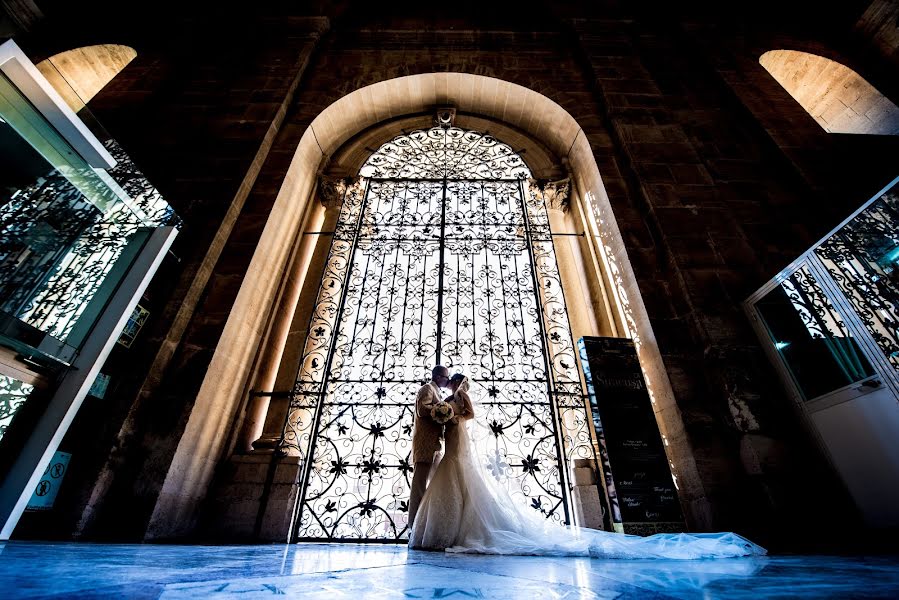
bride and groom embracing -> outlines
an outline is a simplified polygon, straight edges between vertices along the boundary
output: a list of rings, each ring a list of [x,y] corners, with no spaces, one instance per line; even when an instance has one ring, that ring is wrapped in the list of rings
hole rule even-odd
[[[416,399],[412,451],[414,464],[409,506],[410,548],[454,552],[551,556],[588,556],[600,558],[657,558],[680,559],[718,558],[766,554],[764,549],[735,533],[661,534],[646,537],[558,525],[512,500],[501,483],[492,477],[476,456],[469,432],[470,421],[477,417],[469,394],[467,377],[457,373],[451,377],[447,368],[439,365],[433,369],[431,381],[420,388]],[[442,399],[441,388],[449,388],[452,393],[446,400]],[[442,436],[445,444],[443,456],[439,458]]]

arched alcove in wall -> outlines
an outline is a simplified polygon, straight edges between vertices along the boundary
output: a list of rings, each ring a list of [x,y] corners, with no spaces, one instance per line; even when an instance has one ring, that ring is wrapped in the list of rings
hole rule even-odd
[[[302,254],[301,233],[320,216],[320,208],[314,200],[318,176],[335,158],[354,154],[351,141],[392,121],[432,112],[435,107],[449,105],[472,118],[492,121],[536,141],[549,154],[566,162],[573,189],[572,200],[580,203],[584,231],[589,242],[590,257],[607,298],[611,334],[635,339],[641,363],[652,394],[658,422],[690,523],[701,528],[701,521],[690,512],[698,509],[704,496],[679,411],[592,150],[583,131],[573,117],[554,101],[532,90],[495,78],[459,73],[430,73],[387,80],[356,90],[330,105],[314,119],[300,140],[212,360],[154,510],[147,537],[172,537],[192,530],[199,501],[205,496],[217,463],[231,438],[230,425],[240,410],[268,349],[260,346],[279,347],[285,339],[274,322],[285,322],[281,313],[292,304],[287,300],[302,285],[305,269],[287,272]]]
[[[39,62],[36,66],[76,113],[80,110],[137,56],[137,52],[129,46],[113,44],[100,44],[68,50],[57,54]]]
[[[792,50],[771,50],[760,56],[759,62],[815,120],[826,132],[833,133],[894,135],[899,134],[899,107],[853,70],[831,59],[804,52]]]

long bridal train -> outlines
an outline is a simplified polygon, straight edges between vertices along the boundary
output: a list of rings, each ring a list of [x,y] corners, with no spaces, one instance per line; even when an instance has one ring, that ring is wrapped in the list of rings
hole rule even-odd
[[[445,455],[434,470],[432,479],[422,500],[410,534],[409,547],[415,549],[443,550],[459,553],[553,556],[587,556],[601,558],[639,559],[646,558],[687,559],[721,558],[765,555],[765,549],[734,533],[694,534],[660,534],[644,537],[553,524],[519,506],[476,460],[466,423],[447,429]]]

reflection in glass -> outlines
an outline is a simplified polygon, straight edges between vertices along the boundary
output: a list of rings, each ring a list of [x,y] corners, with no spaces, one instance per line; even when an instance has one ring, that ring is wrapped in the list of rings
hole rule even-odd
[[[112,138],[102,144],[117,163],[109,170],[92,167],[8,79],[0,74],[0,345],[14,366],[13,374],[23,368],[39,387],[0,376],[0,471],[19,453],[41,414],[42,390],[52,393],[54,378],[71,364],[153,229],[165,225],[179,226],[173,211]]]
[[[899,370],[899,193],[886,192],[819,246],[815,251],[829,273],[851,304],[864,325],[893,367]]]
[[[91,227],[103,219],[103,211],[85,195],[71,180],[84,183],[85,177],[69,179],[30,144],[5,118],[0,124],[0,152],[3,158],[0,169],[0,276],[0,310],[30,323],[39,329],[60,333],[48,320],[50,311],[36,307],[35,299],[44,291],[53,273],[62,269],[71,246]],[[8,118],[15,108],[11,103],[0,101],[3,116]],[[79,167],[80,174],[86,174],[89,168],[86,164]]]
[[[33,390],[34,386],[6,376],[0,376],[0,441],[19,410],[26,401]]]
[[[74,348],[80,345],[116,284],[109,276],[115,272],[119,278],[127,269],[127,265],[116,265],[130,243],[139,238],[139,231],[170,223],[174,217],[170,207],[139,173],[113,139],[104,144],[119,164],[108,172],[88,165],[8,80],[0,76],[0,272],[0,310],[7,319],[15,319]]]
[[[806,400],[812,399],[873,375],[874,371],[813,275],[803,266],[756,303],[756,307],[764,322],[772,341]]]

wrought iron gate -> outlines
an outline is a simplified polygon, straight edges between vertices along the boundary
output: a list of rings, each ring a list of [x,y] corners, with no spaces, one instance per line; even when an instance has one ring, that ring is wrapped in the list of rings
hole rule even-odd
[[[542,193],[521,178],[453,179],[445,177],[395,178],[369,177],[346,191],[309,333],[285,432],[285,443],[306,457],[293,534],[296,540],[390,541],[405,539],[414,400],[418,388],[427,381],[435,363],[468,374],[479,409],[477,448],[490,471],[508,486],[513,497],[554,520],[569,522],[566,462],[575,456],[592,457],[592,446],[566,310]]]

